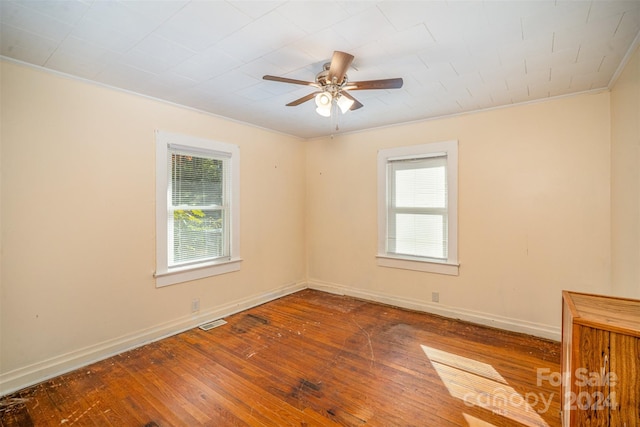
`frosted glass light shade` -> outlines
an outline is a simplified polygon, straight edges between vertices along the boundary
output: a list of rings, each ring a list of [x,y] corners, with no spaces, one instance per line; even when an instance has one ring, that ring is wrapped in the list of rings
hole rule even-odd
[[[331,115],[331,104],[327,105],[329,106],[323,107],[318,107],[316,108],[316,112],[320,115],[324,117],[330,117]]]
[[[341,95],[336,99],[336,102],[338,106],[343,114],[347,112],[351,108],[354,103],[354,100],[346,97],[347,96]]]
[[[323,92],[316,95],[315,100],[317,106],[316,111],[318,114],[324,117],[330,117],[331,113],[332,99],[333,101],[331,94],[327,92]]]
[[[321,108],[323,107],[327,107],[331,105],[332,99],[331,94],[330,94],[326,92],[322,92],[317,95],[316,94],[315,100],[317,107]]]

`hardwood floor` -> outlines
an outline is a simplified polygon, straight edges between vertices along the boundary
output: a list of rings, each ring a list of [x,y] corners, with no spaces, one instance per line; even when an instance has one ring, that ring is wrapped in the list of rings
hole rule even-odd
[[[305,290],[226,318],[227,324],[205,332],[197,328],[122,354],[5,397],[0,406],[1,426],[211,426],[242,425],[313,426],[317,425],[378,426],[560,426],[560,390],[546,381],[538,381],[538,369],[547,374],[560,372],[560,347],[558,343],[430,315],[311,290]]]

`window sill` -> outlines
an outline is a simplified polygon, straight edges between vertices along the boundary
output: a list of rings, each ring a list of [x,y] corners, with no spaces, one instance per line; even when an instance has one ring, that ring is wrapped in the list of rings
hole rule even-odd
[[[199,279],[212,276],[224,274],[240,270],[240,264],[242,260],[239,258],[232,259],[194,266],[171,269],[165,272],[156,272],[154,276],[156,280],[156,288],[175,284]]]
[[[386,255],[377,255],[377,262],[378,266],[393,268],[426,272],[441,274],[458,276],[459,272],[459,264],[457,263],[430,261],[421,260],[414,258],[390,256],[385,254]]]

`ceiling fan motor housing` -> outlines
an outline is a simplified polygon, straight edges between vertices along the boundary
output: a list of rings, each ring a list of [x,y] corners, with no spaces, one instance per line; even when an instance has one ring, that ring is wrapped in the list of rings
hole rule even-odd
[[[325,64],[324,70],[318,73],[315,80],[321,87],[322,91],[329,92],[332,96],[336,96],[346,84],[348,80],[346,73],[341,82],[334,82],[329,79],[329,71],[326,66],[330,64]]]

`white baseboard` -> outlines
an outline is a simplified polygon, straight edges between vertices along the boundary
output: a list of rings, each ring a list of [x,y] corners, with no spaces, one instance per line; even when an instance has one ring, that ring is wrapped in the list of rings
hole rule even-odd
[[[179,333],[207,322],[225,317],[307,288],[341,295],[345,295],[395,306],[467,321],[520,333],[524,333],[557,341],[561,338],[561,328],[438,304],[371,291],[353,288],[326,282],[312,280],[306,283],[299,282],[281,287],[271,291],[241,299],[229,303],[194,315],[188,315],[160,325],[80,349],[1,374],[0,379],[0,397],[115,355]]]
[[[538,323],[531,322],[450,306],[414,299],[410,299],[377,292],[343,286],[337,284],[314,280],[310,280],[307,284],[308,288],[331,293],[350,296],[366,300],[373,301],[413,310],[430,313],[506,330],[531,335],[556,341],[561,341],[561,328]]]
[[[298,282],[260,294],[237,300],[210,310],[204,310],[198,314],[185,316],[166,323],[142,330],[67,353],[11,371],[4,373],[0,375],[0,397],[60,375],[80,368],[115,355],[179,333],[207,322],[221,318],[259,305],[306,288],[306,282]]]

